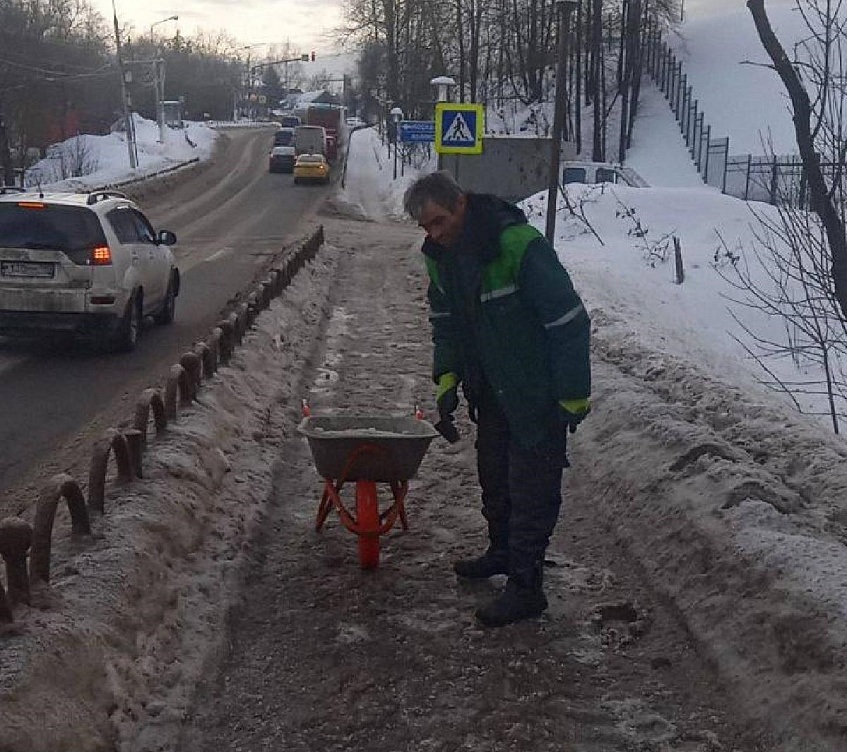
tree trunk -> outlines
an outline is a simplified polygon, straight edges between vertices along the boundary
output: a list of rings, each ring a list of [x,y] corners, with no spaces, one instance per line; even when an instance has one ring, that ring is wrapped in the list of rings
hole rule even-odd
[[[397,24],[395,0],[384,0],[383,4],[385,20],[385,30],[387,65],[386,87],[387,99],[393,103],[397,103],[399,96],[399,64],[397,44]]]
[[[591,45],[592,51],[592,65],[593,133],[593,161],[604,161],[603,127],[604,119],[604,97],[602,92],[605,76],[600,75],[604,67],[603,56],[602,0],[593,0]]]
[[[633,130],[637,115],[640,97],[640,88],[643,71],[645,52],[645,40],[648,28],[647,11],[647,6],[644,7],[643,16],[641,9],[641,0],[634,0],[638,18],[640,18],[639,26],[635,31],[637,37],[634,41],[635,48],[633,78],[632,85],[633,86],[630,107],[629,120],[627,132],[627,148],[631,147]]]
[[[576,139],[576,153],[581,155],[582,149],[582,64],[582,60],[584,56],[582,38],[583,40],[583,31],[582,27],[583,19],[583,0],[579,0],[577,9],[575,57],[576,61],[575,121],[576,131],[575,135]]]
[[[531,65],[530,58],[529,45],[524,46],[521,30],[521,17],[517,0],[512,0],[513,21],[515,34],[514,45],[517,55],[518,75],[520,76],[525,97],[529,97],[530,85],[530,81],[528,71]],[[511,60],[511,56],[509,56],[510,70],[512,69]],[[508,54],[510,47],[504,46]]]
[[[483,5],[482,0],[470,0],[469,15],[471,22],[471,27],[469,71],[469,102],[478,102],[480,41]]]
[[[747,0],[747,6],[752,15],[761,41],[785,87],[791,100],[796,139],[809,185],[811,208],[820,218],[825,230],[831,253],[831,269],[837,301],[843,317],[847,320],[847,239],[844,226],[833,198],[829,193],[815,148],[811,130],[812,111],[808,94],[772,28],[762,0]]]
[[[627,54],[628,50],[627,41],[627,35],[629,12],[629,0],[622,0],[620,26],[619,54],[617,68],[617,83],[618,89],[621,94],[625,94],[623,88],[625,84],[625,79],[626,73],[624,69],[627,63]]]
[[[465,99],[466,63],[464,32],[462,0],[456,0],[456,25],[458,46],[459,64],[459,101],[463,103]]]
[[[4,184],[9,186],[14,185],[14,171],[9,147],[8,136],[3,113],[2,102],[0,102],[0,167],[2,167],[2,175]]]
[[[625,161],[627,144],[626,139],[627,127],[629,116],[629,111],[631,80],[631,56],[632,46],[628,36],[631,26],[629,14],[632,9],[628,0],[624,0],[622,8],[620,58],[618,62],[618,88],[621,98],[621,112],[618,151],[618,160],[621,164]]]
[[[587,108],[591,103],[591,98],[594,92],[594,55],[595,53],[593,41],[593,6],[594,0],[582,0],[585,4],[585,46],[586,50],[585,59],[585,98],[584,103]]]

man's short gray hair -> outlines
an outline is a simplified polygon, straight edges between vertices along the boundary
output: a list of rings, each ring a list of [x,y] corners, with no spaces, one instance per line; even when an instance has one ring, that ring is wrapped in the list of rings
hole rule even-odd
[[[409,186],[404,195],[404,207],[406,212],[415,219],[419,219],[425,205],[430,201],[452,212],[456,209],[458,200],[463,193],[462,189],[449,172],[442,170],[424,175]]]

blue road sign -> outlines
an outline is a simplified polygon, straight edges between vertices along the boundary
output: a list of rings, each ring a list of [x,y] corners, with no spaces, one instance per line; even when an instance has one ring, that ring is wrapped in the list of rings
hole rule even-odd
[[[417,143],[434,142],[435,138],[435,123],[432,121],[400,121],[399,126],[399,140],[404,143]]]
[[[443,154],[455,153],[460,154],[480,154],[482,150],[482,142],[484,109],[482,105],[474,104],[439,103],[436,107],[436,151]]]

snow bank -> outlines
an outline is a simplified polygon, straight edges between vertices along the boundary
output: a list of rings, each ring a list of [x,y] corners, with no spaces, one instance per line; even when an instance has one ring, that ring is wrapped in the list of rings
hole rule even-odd
[[[589,306],[604,310],[650,341],[655,351],[671,353],[713,376],[733,381],[752,393],[761,393],[766,373],[744,348],[753,345],[741,325],[773,342],[785,340],[785,320],[755,311],[743,304],[747,298],[729,283],[739,280],[736,268],[748,268],[753,278],[767,288],[769,273],[755,256],[762,230],[756,215],[775,222],[779,219],[775,208],[762,204],[749,204],[707,187],[687,189],[568,185],[568,195],[575,214],[571,214],[560,197],[556,242],[557,251]],[[801,357],[799,366],[788,357],[768,363],[773,372],[786,382],[822,380],[821,370]],[[825,395],[797,394],[797,400],[806,413],[820,415],[822,429],[830,425]],[[544,232],[546,193],[529,198],[522,204],[534,225]],[[685,269],[685,283],[674,284],[673,236],[680,239]]]
[[[80,135],[50,147],[47,157],[33,165],[26,174],[26,185],[57,191],[82,191],[150,176],[189,162],[208,159],[211,155],[218,132],[204,123],[186,122],[184,129],[165,128],[165,143],[158,143],[159,131],[157,123],[134,114],[138,156],[138,167],[134,170],[129,167],[129,157],[125,133],[114,132],[104,136]]]
[[[345,206],[346,211],[351,211],[378,221],[389,219],[402,219],[404,215],[402,200],[405,190],[421,173],[435,169],[435,156],[433,151],[432,159],[416,167],[404,166],[398,161],[396,181],[394,177],[394,148],[382,143],[375,128],[366,128],[351,133],[348,147],[349,151],[345,187],[339,189],[334,200]]]
[[[594,327],[594,414],[580,430],[572,460],[579,474],[572,474],[569,493],[595,499],[597,513],[636,559],[657,592],[674,604],[703,653],[713,662],[742,711],[779,735],[779,750],[841,751],[847,711],[843,655],[847,637],[847,449],[838,437],[827,437],[814,423],[725,380],[709,377],[698,367],[656,347],[652,335],[601,309],[592,311]]]

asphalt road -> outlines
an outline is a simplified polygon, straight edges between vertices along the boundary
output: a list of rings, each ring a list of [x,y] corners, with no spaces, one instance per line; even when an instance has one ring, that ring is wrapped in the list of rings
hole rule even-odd
[[[171,364],[218,319],[219,312],[233,295],[244,289],[271,258],[315,223],[309,222],[328,191],[318,186],[294,186],[290,174],[270,174],[267,170],[267,153],[272,134],[264,129],[227,132],[211,166],[168,190],[139,201],[157,229],[171,229],[179,236],[175,251],[182,276],[182,290],[178,299],[176,321],[170,326],[148,326],[135,352],[128,354],[104,354],[76,344],[24,343],[0,339],[0,513],[13,511],[26,504],[20,489],[37,482],[40,474],[66,469],[74,458],[74,437],[90,425],[107,427],[126,417],[135,398],[146,387],[159,382]]]

